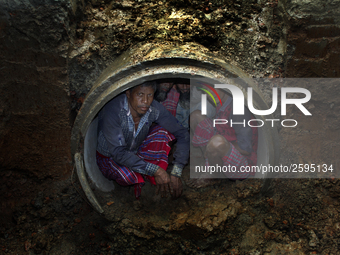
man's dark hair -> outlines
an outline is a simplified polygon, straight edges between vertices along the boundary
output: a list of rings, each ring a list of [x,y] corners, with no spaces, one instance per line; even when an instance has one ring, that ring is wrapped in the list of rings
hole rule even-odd
[[[155,92],[157,88],[157,83],[154,81],[147,81],[143,83],[134,87],[130,88],[129,91],[132,92],[134,88],[139,87],[137,86],[146,87],[152,87],[153,91]]]

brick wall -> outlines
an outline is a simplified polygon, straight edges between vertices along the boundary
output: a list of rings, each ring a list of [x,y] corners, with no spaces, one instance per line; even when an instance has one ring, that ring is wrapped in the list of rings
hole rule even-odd
[[[34,5],[29,1],[0,1],[0,125],[0,176],[1,182],[0,211],[8,210],[16,204],[20,204],[35,195],[37,191],[47,187],[51,180],[59,180],[68,176],[72,168],[70,150],[70,99],[69,95],[67,61],[65,53],[68,39],[67,30],[68,14],[60,1],[57,5],[47,1],[43,4]]]

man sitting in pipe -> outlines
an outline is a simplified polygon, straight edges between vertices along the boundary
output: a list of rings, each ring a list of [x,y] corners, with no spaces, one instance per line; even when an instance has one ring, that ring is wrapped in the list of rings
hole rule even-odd
[[[187,130],[178,124],[175,118],[163,106],[153,99],[156,86],[155,82],[146,82],[141,85],[135,87],[118,96],[105,105],[99,113],[98,131],[97,162],[99,168],[105,177],[111,180],[115,180],[119,184],[124,186],[129,185],[135,185],[135,195],[137,199],[141,194],[141,188],[144,183],[144,178],[157,185],[156,194],[160,191],[163,197],[170,191],[171,195],[176,198],[180,196],[182,192],[182,183],[180,179],[183,167],[187,164],[189,153],[189,134]],[[174,155],[175,160],[173,169],[169,175],[166,171],[168,164],[167,157],[171,148],[168,143],[177,138],[177,149]]]
[[[214,119],[218,119],[229,120],[221,125],[214,125],[213,120],[205,115],[201,115],[201,111],[197,110],[192,113],[190,117],[190,127],[194,133],[192,141],[193,146],[200,148],[205,158],[205,166],[232,166],[237,172],[228,171],[224,173],[227,178],[232,179],[244,179],[251,175],[255,174],[251,172],[240,172],[240,166],[248,166],[257,165],[257,155],[258,135],[257,128],[242,124],[254,118],[246,106],[244,115],[233,115],[232,102],[233,98],[222,89],[216,89],[217,94],[221,97],[222,106],[219,102],[216,108],[216,114]],[[197,188],[206,186],[214,181],[206,178],[206,174],[203,178],[190,180],[189,185]],[[211,91],[211,95],[217,95]],[[234,125],[230,125],[232,119]]]

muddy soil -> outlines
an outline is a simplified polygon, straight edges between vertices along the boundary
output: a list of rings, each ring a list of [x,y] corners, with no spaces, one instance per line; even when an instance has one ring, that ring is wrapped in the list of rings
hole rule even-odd
[[[104,207],[105,215],[100,215],[93,210],[86,201],[82,199],[83,195],[74,175],[72,179],[55,183],[40,193],[28,204],[16,209],[14,213],[1,221],[0,244],[1,254],[340,254],[340,226],[339,179],[273,179],[270,188],[264,193],[262,189],[263,181],[259,179],[250,179],[239,181],[222,180],[211,186],[199,189],[193,189],[185,185],[183,195],[176,200],[155,195],[155,188],[150,183],[146,183],[142,190],[141,200],[134,199],[133,188],[116,186],[115,192],[103,193],[94,191]],[[183,178],[184,183],[190,179],[186,168]],[[9,189],[2,188],[1,196],[8,196]],[[1,187],[5,187],[6,176],[3,176]]]
[[[85,3],[82,16],[77,18],[77,22],[72,23],[70,32],[69,67],[70,90],[72,95],[72,110],[78,111],[84,98],[102,71],[109,65],[123,52],[140,43],[152,43],[165,42],[180,45],[190,42],[197,43],[209,49],[213,54],[220,55],[229,62],[239,67],[253,77],[279,77],[283,75],[285,61],[286,39],[283,7],[278,7],[278,1],[245,1],[239,0],[227,1],[223,0],[205,1],[147,1],[143,0],[135,1],[110,1],[92,0]]]
[[[105,215],[99,215],[88,204],[75,177],[56,181],[51,172],[67,172],[68,168],[60,170],[49,163],[34,165],[40,161],[28,154],[20,158],[31,159],[31,169],[39,170],[39,176],[32,176],[26,168],[28,160],[19,166],[16,164],[0,171],[0,254],[258,254],[340,254],[340,227],[339,210],[340,184],[338,179],[274,179],[268,191],[262,192],[263,181],[255,179],[233,182],[224,180],[212,186],[200,189],[192,189],[185,185],[182,197],[177,200],[155,196],[153,187],[148,183],[144,186],[141,201],[135,201],[132,188],[117,187],[113,193],[106,194],[95,191],[105,210]],[[60,73],[52,76],[56,82],[64,81],[59,93],[54,93],[59,84],[52,84],[47,96],[42,96],[44,103],[35,105],[29,109],[35,109],[40,120],[44,115],[42,110],[51,106],[51,98],[64,104],[55,106],[62,114],[52,112],[56,116],[56,127],[51,132],[56,136],[55,130],[64,130],[60,137],[69,137],[70,125],[61,126],[58,120],[68,123],[69,107],[75,115],[85,97],[102,70],[124,51],[139,42],[169,41],[179,43],[194,42],[202,44],[215,54],[221,54],[229,61],[238,65],[254,77],[282,77],[285,68],[286,26],[281,12],[285,12],[276,1],[143,1],[71,1],[86,4],[81,15],[68,18],[62,8],[34,8],[5,14],[10,17],[14,31],[5,30],[6,22],[1,21],[1,38],[14,38],[6,42],[5,51],[13,62],[5,61],[8,68],[19,60],[19,68],[12,68],[8,76],[10,81],[18,77],[26,84],[25,75],[15,70],[23,70],[21,63],[32,65],[34,74],[36,66],[47,66],[47,70],[62,67]],[[316,130],[315,123],[304,122],[306,126],[315,128],[314,133],[302,129],[288,134],[280,133],[286,137],[284,162],[300,162],[300,155],[303,162],[318,157],[312,146],[324,141],[323,159],[329,163],[328,157],[336,158],[338,147],[328,145],[329,140],[338,145],[338,93],[327,93],[318,89],[316,95],[334,95],[334,102],[325,101],[321,109],[316,102],[314,107],[321,110],[316,116],[333,119],[323,132],[328,135],[320,138],[320,129]],[[38,142],[36,146],[43,155],[51,151],[55,154],[48,158],[56,159],[56,155],[67,156],[64,160],[55,160],[64,166],[70,157],[69,151],[54,152],[43,147]],[[3,138],[9,141],[4,147],[2,156],[7,162],[14,153],[7,157],[13,139],[3,131]],[[17,103],[8,93],[20,90],[17,83],[8,83],[9,90],[4,90],[3,97]],[[49,65],[35,57],[50,48]],[[22,91],[38,95],[47,82],[40,78],[37,92],[32,92],[32,88]],[[16,127],[26,126],[19,107]],[[60,142],[58,137],[50,140],[61,148],[68,148],[68,142]],[[41,137],[26,133],[20,141],[33,137],[36,141],[42,141]],[[32,130],[39,130],[48,124],[39,122]],[[9,115],[4,107],[1,111],[6,122]],[[294,46],[288,44],[289,54],[293,54]],[[332,6],[316,0],[323,8]],[[296,16],[300,19],[301,8],[297,8]],[[24,109],[23,113],[27,114],[25,104],[17,104]],[[303,148],[310,148],[311,153],[305,153]],[[295,30],[303,29],[299,22]],[[14,131],[10,124],[5,130]],[[292,152],[292,145],[300,147]],[[185,171],[184,182],[189,179]],[[73,101],[70,108],[67,100]],[[20,100],[28,104],[32,101]],[[311,136],[319,140],[310,140]]]

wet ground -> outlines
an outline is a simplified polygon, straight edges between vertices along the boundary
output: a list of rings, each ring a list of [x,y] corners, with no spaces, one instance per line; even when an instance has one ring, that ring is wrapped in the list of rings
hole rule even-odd
[[[162,198],[154,194],[155,189],[148,183],[143,187],[141,200],[134,199],[133,188],[117,187],[113,193],[101,193],[94,191],[105,209],[105,215],[97,214],[83,198],[83,194],[78,183],[70,179],[53,184],[40,193],[28,203],[15,210],[13,214],[2,220],[0,234],[0,254],[268,254],[340,254],[339,181],[336,179],[278,179],[272,180],[270,188],[264,193],[262,189],[263,181],[258,179],[251,179],[233,182],[228,180],[222,180],[211,186],[199,189],[192,189],[185,185],[183,194],[180,199]],[[183,178],[184,182],[188,180],[188,173],[186,170]],[[6,190],[1,194],[6,196]]]

